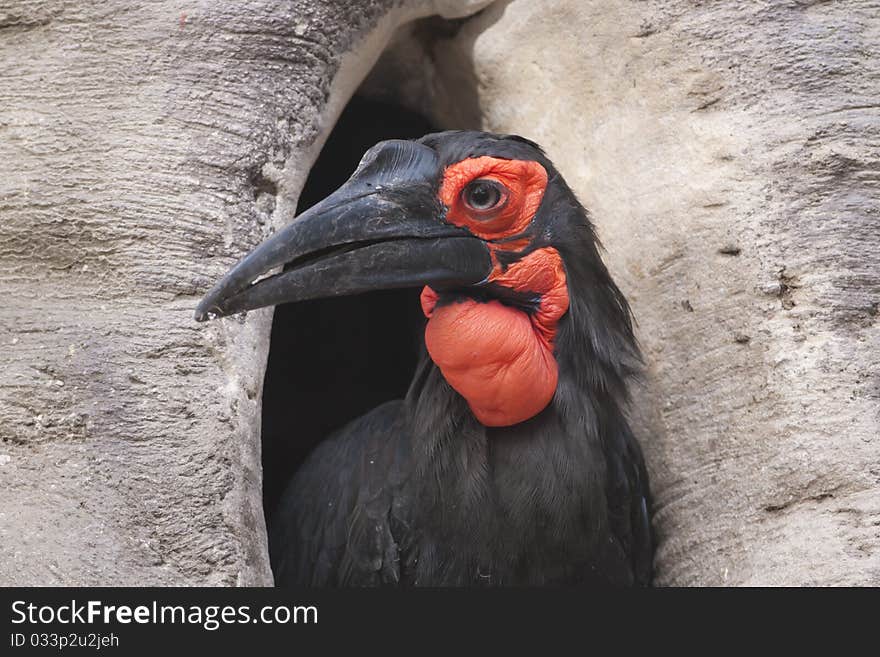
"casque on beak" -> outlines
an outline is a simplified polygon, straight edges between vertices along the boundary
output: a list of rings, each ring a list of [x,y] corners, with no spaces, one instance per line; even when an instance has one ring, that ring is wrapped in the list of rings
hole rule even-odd
[[[437,290],[478,284],[485,281],[493,268],[486,244],[463,229],[443,222],[444,207],[437,198],[440,164],[432,148],[412,142],[393,140],[380,143],[366,153],[356,172],[342,187],[261,244],[214,285],[195,310],[195,319],[199,321],[282,303],[386,289],[428,285]],[[273,269],[287,264],[285,271],[261,279]]]

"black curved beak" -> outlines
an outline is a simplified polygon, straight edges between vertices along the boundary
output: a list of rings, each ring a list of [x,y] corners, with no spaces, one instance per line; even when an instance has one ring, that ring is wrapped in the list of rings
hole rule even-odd
[[[491,273],[491,261],[486,245],[465,230],[443,222],[443,206],[436,197],[441,168],[434,150],[413,142],[392,140],[380,143],[367,152],[357,170],[343,186],[260,245],[215,284],[196,309],[195,320],[200,321],[277,304],[324,297],[350,295],[368,291],[427,285],[439,290],[482,283]],[[264,277],[280,265],[288,265],[283,272]]]

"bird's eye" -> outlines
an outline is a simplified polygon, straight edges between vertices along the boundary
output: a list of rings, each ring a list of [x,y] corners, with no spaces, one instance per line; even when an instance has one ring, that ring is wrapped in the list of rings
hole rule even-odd
[[[507,190],[499,183],[493,180],[487,179],[477,179],[468,184],[462,192],[462,197],[465,204],[471,209],[478,212],[484,212],[495,209],[503,204],[507,198]]]

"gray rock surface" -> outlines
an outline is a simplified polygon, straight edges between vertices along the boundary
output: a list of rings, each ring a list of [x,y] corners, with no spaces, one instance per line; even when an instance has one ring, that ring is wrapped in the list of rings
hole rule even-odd
[[[521,133],[541,143],[594,215],[613,271],[634,305],[649,375],[634,405],[655,484],[659,584],[880,584],[880,192],[880,4],[873,1],[729,3],[516,0],[496,3],[459,30],[417,47],[423,80],[399,92],[446,124]],[[0,6],[0,268],[2,366],[0,376],[0,584],[270,584],[260,497],[259,406],[272,311],[200,326],[190,321],[194,304],[211,282],[270,231],[290,219],[305,176],[341,109],[393,37],[397,51],[414,53],[409,21],[429,15],[464,16],[487,4],[479,1],[173,2],[147,3],[8,0]],[[412,77],[389,57],[366,85],[375,91],[395,76]]]

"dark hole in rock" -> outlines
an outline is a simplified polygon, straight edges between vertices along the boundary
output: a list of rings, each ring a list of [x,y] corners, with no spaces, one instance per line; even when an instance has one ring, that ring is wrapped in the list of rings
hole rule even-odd
[[[288,481],[314,447],[336,429],[385,401],[403,397],[415,370],[422,339],[423,318],[418,301],[420,290],[410,289],[282,305],[275,310],[263,396],[262,423],[263,503],[271,532],[272,514]],[[364,152],[378,141],[394,138],[417,138],[435,129],[420,115],[399,106],[355,96],[346,107],[310,173],[302,193],[298,211],[302,211],[324,198],[351,175]]]

